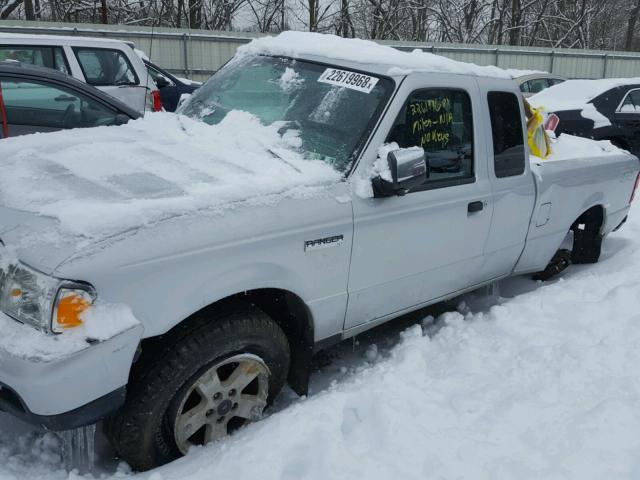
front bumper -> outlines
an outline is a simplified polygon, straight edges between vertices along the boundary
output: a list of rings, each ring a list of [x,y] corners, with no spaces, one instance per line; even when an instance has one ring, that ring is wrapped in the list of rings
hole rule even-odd
[[[9,330],[8,334],[0,339],[0,409],[33,423],[55,430],[63,430],[93,423],[115,410],[122,404],[131,365],[142,335],[143,326],[137,325],[107,340],[92,344],[77,342],[67,349],[54,344],[64,342],[63,338],[50,337],[27,326],[19,324],[0,312],[0,328]]]

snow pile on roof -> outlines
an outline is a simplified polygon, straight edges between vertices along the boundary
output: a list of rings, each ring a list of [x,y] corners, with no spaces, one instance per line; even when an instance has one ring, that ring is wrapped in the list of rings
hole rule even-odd
[[[405,74],[411,71],[422,71],[473,75],[487,77],[512,78],[503,70],[494,66],[480,66],[469,63],[460,62],[416,49],[411,52],[405,52],[367,40],[355,39],[347,39],[333,35],[303,32],[287,31],[273,37],[269,36],[260,38],[238,48],[238,55],[263,54],[285,56],[295,58],[307,56],[318,56],[362,64],[380,64],[402,70],[392,70],[389,74]]]
[[[568,80],[548,88],[528,98],[529,103],[536,108],[542,107],[546,112],[555,112],[573,110],[580,110],[583,117],[594,121],[594,129],[610,125],[610,120],[600,113],[591,102],[596,97],[607,91],[620,86],[640,84],[640,78],[613,78],[611,79],[587,80]]]
[[[317,192],[319,187],[340,180],[340,174],[322,161],[305,160],[297,150],[299,139],[294,135],[279,135],[277,125],[265,126],[255,117],[245,112],[231,111],[219,125],[212,126],[181,116],[166,113],[152,114],[124,126],[74,130],[12,138],[0,141],[0,205],[56,218],[65,230],[89,237],[99,237],[117,233],[181,214],[189,214],[202,209],[223,210],[237,202],[249,201],[261,203],[274,202],[284,196],[309,195]]]
[[[625,151],[617,147],[607,140],[598,141],[562,133],[559,137],[551,139],[551,155],[546,159],[542,159],[531,154],[531,161],[546,163],[545,162],[581,159],[593,157],[601,157],[609,155],[619,155]]]
[[[548,72],[540,70],[532,70],[510,69],[505,69],[505,72],[515,79],[516,78],[524,76],[540,74],[544,75],[548,75]]]

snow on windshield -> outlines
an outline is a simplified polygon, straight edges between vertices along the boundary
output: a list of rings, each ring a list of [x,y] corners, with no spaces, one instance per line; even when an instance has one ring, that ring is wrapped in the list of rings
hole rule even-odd
[[[311,194],[320,187],[338,181],[342,176],[323,161],[304,159],[296,149],[298,142],[294,133],[279,134],[277,125],[265,126],[255,117],[245,112],[231,111],[219,124],[212,126],[181,116],[166,113],[154,114],[120,127],[106,127],[73,130],[11,138],[0,142],[0,205],[56,218],[65,230],[89,237],[105,236],[177,215],[194,212],[199,209],[224,209],[226,205],[241,201],[268,202],[286,196]]]

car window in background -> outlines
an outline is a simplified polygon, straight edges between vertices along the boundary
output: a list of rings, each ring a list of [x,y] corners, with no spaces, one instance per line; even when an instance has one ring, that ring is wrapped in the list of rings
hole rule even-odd
[[[533,94],[537,93],[541,91],[549,86],[546,78],[537,78],[539,79],[534,79],[530,80],[527,82],[528,86],[528,92]]]
[[[399,114],[386,141],[387,143],[396,142],[402,149],[416,146],[424,149],[431,173],[425,184],[445,180],[469,179],[473,177],[473,128],[470,96],[465,91],[453,89],[427,89],[412,93]]]
[[[556,78],[549,78],[548,81],[550,86],[551,86],[562,83],[566,80],[562,79]]]
[[[640,90],[631,90],[626,96],[618,112],[625,113],[640,113]]]
[[[503,178],[522,174],[525,170],[525,152],[523,136],[522,115],[520,108],[519,98],[514,94],[509,92],[488,92],[488,100],[492,131],[494,158],[494,170],[497,178]]]
[[[529,93],[529,86],[528,82],[522,82],[524,83],[520,84],[520,88],[521,92],[525,93]]]
[[[32,46],[24,46],[0,45],[0,61],[9,60],[13,60],[29,64],[52,68],[64,73],[70,74],[67,64],[62,48],[58,47]]]
[[[19,125],[40,126],[54,128],[76,128],[115,124],[117,112],[86,96],[65,88],[43,83],[31,81],[28,82],[13,78],[2,78],[0,80],[8,123],[12,125]]]
[[[87,83],[95,86],[126,85],[134,85],[138,83],[137,77],[133,68],[123,52],[117,50],[103,49],[73,48],[84,75]]]
[[[157,83],[157,79],[159,75],[161,75],[159,71],[151,66],[150,65],[146,65],[149,74],[155,83]]]

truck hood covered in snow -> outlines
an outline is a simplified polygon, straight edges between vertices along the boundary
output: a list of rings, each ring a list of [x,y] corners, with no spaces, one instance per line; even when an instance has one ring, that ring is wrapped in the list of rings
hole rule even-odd
[[[220,124],[212,126],[173,114],[153,114],[124,126],[74,130],[12,138],[0,142],[0,236],[7,245],[31,246],[54,245],[59,253],[45,262],[55,268],[55,262],[87,245],[172,218],[201,211],[221,212],[240,203],[261,204],[276,202],[281,198],[314,195],[340,180],[340,174],[324,162],[304,159],[296,149],[299,143],[294,131],[289,131],[283,136],[278,131],[279,125],[263,126],[256,117],[243,112],[230,112]],[[71,251],[62,245],[75,245]]]

